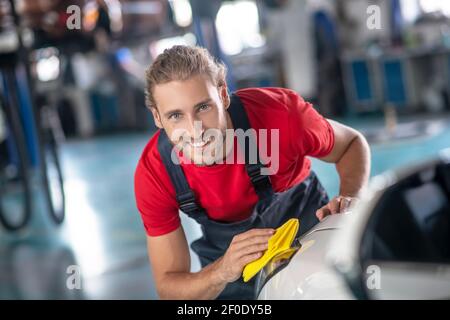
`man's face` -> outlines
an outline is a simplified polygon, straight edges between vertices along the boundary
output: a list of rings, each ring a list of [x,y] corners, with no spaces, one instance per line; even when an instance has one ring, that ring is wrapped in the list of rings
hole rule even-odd
[[[207,165],[223,159],[228,153],[231,143],[224,143],[225,139],[230,142],[230,137],[226,135],[225,129],[232,128],[227,111],[229,104],[226,85],[217,88],[207,76],[198,75],[184,81],[173,81],[165,84],[155,85],[153,93],[157,108],[151,108],[157,126],[165,130],[170,140],[182,150],[185,157],[197,165]]]

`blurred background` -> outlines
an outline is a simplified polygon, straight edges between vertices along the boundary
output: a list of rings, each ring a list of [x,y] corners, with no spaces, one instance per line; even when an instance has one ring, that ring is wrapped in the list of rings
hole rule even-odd
[[[229,68],[228,83],[231,90],[247,87],[281,86],[293,89],[309,101],[326,117],[338,120],[359,130],[367,137],[372,149],[372,176],[388,170],[405,167],[435,156],[450,144],[450,2],[439,0],[241,0],[230,1],[210,0],[78,0],[0,0],[0,299],[157,299],[147,256],[144,229],[134,201],[133,182],[134,170],[143,148],[156,129],[150,113],[144,106],[145,70],[162,50],[177,44],[200,45],[225,62]],[[313,160],[313,167],[331,196],[337,195],[339,179],[333,166]],[[200,236],[200,231],[193,221],[181,215],[189,242]],[[192,255],[192,270],[198,270],[199,262]]]

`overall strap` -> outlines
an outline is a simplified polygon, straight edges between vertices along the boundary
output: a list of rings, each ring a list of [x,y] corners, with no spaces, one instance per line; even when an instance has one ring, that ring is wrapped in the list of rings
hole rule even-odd
[[[260,200],[265,199],[273,194],[273,189],[269,177],[261,174],[261,170],[264,166],[261,162],[256,137],[253,132],[247,135],[248,139],[245,139],[245,145],[240,147],[244,148],[246,171]],[[231,96],[231,102],[228,110],[235,130],[241,129],[245,132],[251,128],[251,126],[246,112],[242,102],[238,96],[234,92]],[[249,151],[252,150],[256,150],[256,162],[251,164]]]
[[[161,129],[158,141],[158,149],[164,165],[176,192],[176,199],[179,205],[179,209],[188,215],[192,217],[196,215],[205,213],[204,209],[197,204],[194,193],[190,188],[180,164],[175,164],[171,158],[171,153],[173,149],[173,146],[170,141],[165,130]]]

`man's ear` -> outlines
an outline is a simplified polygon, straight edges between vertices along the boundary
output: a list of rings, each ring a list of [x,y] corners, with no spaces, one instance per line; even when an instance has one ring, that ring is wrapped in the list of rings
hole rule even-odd
[[[226,83],[225,83],[219,87],[219,91],[223,105],[226,108],[224,109],[228,109],[230,105],[230,96],[229,96]]]
[[[163,128],[159,112],[158,112],[157,108],[152,106],[153,107],[150,107],[151,112],[152,112],[155,124],[159,129],[161,129]]]

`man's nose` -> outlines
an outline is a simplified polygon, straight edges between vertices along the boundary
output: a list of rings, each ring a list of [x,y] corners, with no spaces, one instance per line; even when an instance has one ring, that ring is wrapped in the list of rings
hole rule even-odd
[[[202,136],[204,132],[203,125],[202,121],[194,119],[193,118],[190,122],[189,120],[189,125],[188,130],[190,138],[194,141],[197,140],[201,140]]]

